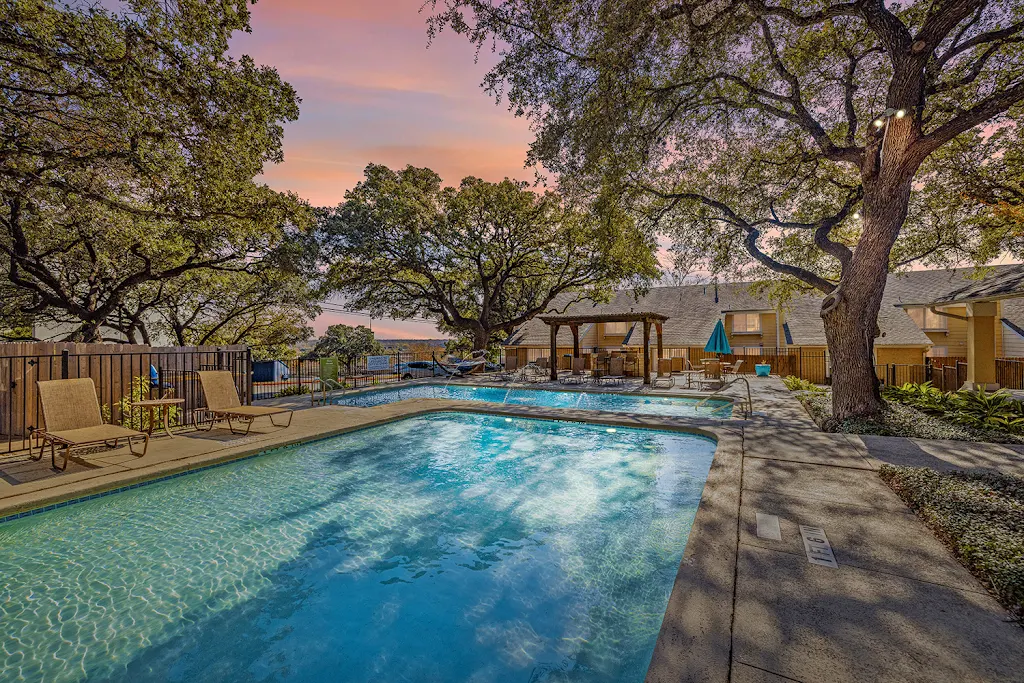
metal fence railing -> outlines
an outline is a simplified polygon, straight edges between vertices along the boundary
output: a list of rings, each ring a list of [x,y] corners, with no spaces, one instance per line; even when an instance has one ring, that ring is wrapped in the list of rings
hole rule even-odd
[[[434,370],[434,361],[429,353],[397,352],[386,354],[360,356],[350,361],[340,360],[337,375],[330,378],[349,388],[396,383],[405,379],[415,379],[437,375],[442,376],[446,374],[438,368]],[[253,400],[261,400],[310,393],[317,386],[321,376],[321,358],[303,358],[298,359],[255,361],[253,369]],[[428,368],[408,367],[409,363],[429,363]]]
[[[94,381],[102,414],[106,421],[136,429],[145,428],[144,410],[130,406],[135,401],[167,397],[181,398],[185,402],[171,410],[171,425],[193,424],[197,411],[205,405],[197,373],[201,370],[219,369],[231,371],[241,401],[247,404],[252,402],[250,350],[235,347],[231,349],[195,350],[191,349],[117,350],[108,353],[64,351],[29,355],[0,356],[0,453],[24,450],[33,445],[32,433],[44,426],[36,382],[57,379],[90,378]]]

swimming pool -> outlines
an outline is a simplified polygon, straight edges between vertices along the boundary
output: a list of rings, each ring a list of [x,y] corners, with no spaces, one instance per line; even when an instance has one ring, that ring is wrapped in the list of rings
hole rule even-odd
[[[370,407],[413,398],[436,398],[466,400],[560,408],[566,408],[667,416],[730,417],[733,403],[726,400],[707,400],[698,408],[701,399],[597,392],[565,391],[448,385],[425,384],[413,386],[366,391],[337,399],[336,404],[364,407]]]
[[[458,413],[442,413],[408,419],[278,451],[0,524],[0,665],[4,681],[551,681],[623,682],[643,680],[715,449],[713,440],[692,434]]]

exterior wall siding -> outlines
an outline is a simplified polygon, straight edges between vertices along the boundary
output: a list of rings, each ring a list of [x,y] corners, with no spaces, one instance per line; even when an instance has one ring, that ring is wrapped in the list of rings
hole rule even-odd
[[[883,347],[875,347],[876,364],[883,365],[898,364],[896,365],[924,364],[924,353],[925,349],[922,347]]]

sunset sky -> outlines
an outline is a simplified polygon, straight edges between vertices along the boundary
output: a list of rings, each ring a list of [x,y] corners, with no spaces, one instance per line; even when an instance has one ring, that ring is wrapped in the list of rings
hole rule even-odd
[[[252,34],[239,34],[233,41],[232,53],[251,55],[257,62],[274,66],[302,97],[300,120],[285,127],[285,163],[267,168],[264,178],[274,189],[294,191],[316,205],[336,205],[362,176],[362,170],[370,161],[400,168],[407,164],[429,166],[452,185],[469,174],[494,182],[506,177],[531,179],[533,174],[522,166],[531,136],[527,122],[508,113],[506,102],[499,105],[478,86],[493,57],[487,52],[474,64],[474,49],[465,39],[446,32],[428,48],[424,15],[419,12],[423,0],[262,0],[252,8]],[[414,338],[442,336],[431,324],[375,319],[371,325],[379,338]],[[367,324],[368,318],[326,312],[313,323],[318,335],[331,323]]]

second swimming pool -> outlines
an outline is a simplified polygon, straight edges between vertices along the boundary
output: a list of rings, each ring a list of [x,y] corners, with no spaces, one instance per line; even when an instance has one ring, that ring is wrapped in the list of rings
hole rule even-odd
[[[415,398],[439,398],[549,407],[667,416],[694,416],[722,418],[731,416],[732,405],[731,401],[712,399],[701,403],[701,399],[601,392],[569,391],[452,385],[428,384],[366,391],[337,399],[336,404],[364,407],[370,407]]]

